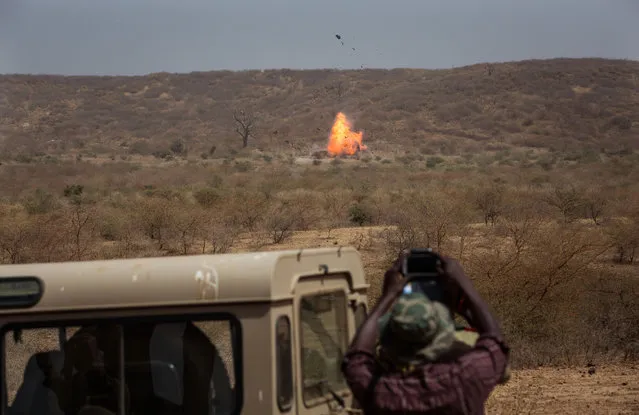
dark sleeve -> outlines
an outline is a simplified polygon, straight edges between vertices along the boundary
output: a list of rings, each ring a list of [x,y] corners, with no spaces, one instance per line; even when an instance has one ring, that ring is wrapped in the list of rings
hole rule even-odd
[[[489,335],[481,335],[477,341],[474,348],[470,351],[462,356],[458,361],[458,376],[465,396],[467,400],[476,401],[480,400],[485,401],[493,390],[500,382],[508,364],[509,352],[509,348],[501,338]]]
[[[342,370],[346,381],[355,399],[362,407],[367,401],[367,395],[372,384],[377,365],[375,357],[369,352],[358,350],[354,350],[346,353],[342,365]]]

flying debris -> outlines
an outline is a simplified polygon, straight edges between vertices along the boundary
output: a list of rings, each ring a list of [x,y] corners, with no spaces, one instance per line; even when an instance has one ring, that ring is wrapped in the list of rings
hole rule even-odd
[[[345,47],[345,43],[341,35],[339,34],[335,34],[335,38],[340,41],[341,45]],[[355,56],[357,51],[355,47],[350,47],[350,48],[352,52],[350,52],[350,56]],[[361,69],[363,69],[365,65],[361,65]]]

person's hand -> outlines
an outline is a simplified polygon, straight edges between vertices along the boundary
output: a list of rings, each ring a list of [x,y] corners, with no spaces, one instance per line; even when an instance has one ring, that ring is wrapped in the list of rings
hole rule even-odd
[[[438,270],[446,287],[447,299],[449,308],[464,317],[466,321],[472,324],[472,318],[467,308],[466,293],[473,289],[472,283],[457,260],[439,255],[441,263],[439,270]]]
[[[397,297],[401,293],[406,282],[404,276],[401,271],[407,253],[403,250],[398,256],[398,257],[388,270],[385,272],[383,285],[382,298],[387,297]]]
[[[398,257],[387,271],[385,272],[384,277],[382,292],[382,296],[386,295],[389,290],[399,281],[405,280],[401,272],[402,266],[405,256],[405,252],[401,252]]]
[[[444,280],[455,287],[463,290],[473,285],[470,279],[465,273],[461,265],[457,260],[439,254],[441,264],[438,270]]]

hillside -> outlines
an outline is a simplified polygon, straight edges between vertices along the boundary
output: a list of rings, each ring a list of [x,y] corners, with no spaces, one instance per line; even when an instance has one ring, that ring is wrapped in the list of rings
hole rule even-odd
[[[627,154],[639,148],[639,62],[597,59],[554,59],[493,64],[481,64],[449,70],[358,70],[354,71],[314,70],[303,71],[283,70],[232,72],[228,71],[181,74],[160,73],[133,77],[77,77],[10,75],[0,76],[0,156],[5,160],[28,161],[34,157],[67,155],[135,157],[156,155],[161,158],[173,152],[198,157],[229,157],[242,148],[241,138],[235,131],[234,110],[241,110],[255,118],[255,131],[248,146],[272,153],[281,152],[303,156],[318,148],[323,148],[335,114],[342,110],[353,120],[355,129],[364,131],[364,141],[374,155],[401,156],[409,153],[471,156],[484,151],[508,151],[518,147],[572,155],[573,159],[592,159],[602,152],[609,154]]]

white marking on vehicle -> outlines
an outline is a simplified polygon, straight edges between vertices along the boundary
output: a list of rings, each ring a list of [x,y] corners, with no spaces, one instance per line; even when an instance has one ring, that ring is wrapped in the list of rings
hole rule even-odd
[[[204,299],[207,297],[207,293],[211,290],[213,291],[213,299],[218,299],[219,281],[219,276],[215,268],[204,263],[201,269],[196,271],[194,276],[195,280],[199,283],[200,289],[200,299]]]

